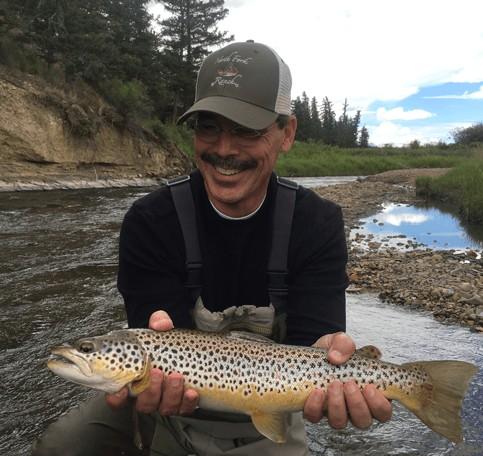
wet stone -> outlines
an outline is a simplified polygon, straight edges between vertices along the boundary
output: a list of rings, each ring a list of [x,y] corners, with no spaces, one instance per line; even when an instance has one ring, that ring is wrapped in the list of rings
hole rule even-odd
[[[378,182],[376,175],[372,179],[350,184],[338,185],[324,188],[319,190],[323,197],[334,201],[343,207],[349,253],[348,273],[350,280],[349,292],[375,292],[385,301],[407,307],[424,309],[433,313],[434,318],[447,323],[458,323],[476,332],[483,332],[483,263],[480,257],[481,253],[471,250],[464,253],[458,253],[453,250],[434,250],[421,246],[410,238],[400,245],[410,245],[410,250],[386,248],[384,242],[376,242],[372,234],[358,234],[351,240],[349,234],[354,227],[361,225],[360,219],[378,212],[386,201],[404,204],[416,204],[418,200],[412,186],[403,187],[386,182]],[[365,250],[356,244],[363,239],[370,248]],[[385,238],[405,238],[405,235],[386,235]],[[357,189],[350,187],[357,184]],[[374,218],[375,224],[380,222]]]

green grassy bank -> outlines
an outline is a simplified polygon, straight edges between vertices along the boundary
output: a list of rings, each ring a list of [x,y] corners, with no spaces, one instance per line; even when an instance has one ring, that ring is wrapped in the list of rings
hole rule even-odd
[[[444,202],[456,207],[457,211],[463,219],[470,223],[479,224],[483,223],[483,149],[480,149],[478,153],[473,157],[459,164],[451,170],[445,175],[437,178],[421,177],[416,180],[416,190],[417,194],[425,197],[430,201],[439,201]]]
[[[332,176],[355,175],[370,175],[396,169],[421,168],[451,168],[464,162],[474,155],[474,149],[467,147],[445,146],[444,147],[432,146],[419,147],[415,149],[388,147],[360,149],[362,148],[346,149],[318,144],[302,143],[296,143],[289,153],[282,155],[278,162],[277,171],[280,175],[289,176]]]

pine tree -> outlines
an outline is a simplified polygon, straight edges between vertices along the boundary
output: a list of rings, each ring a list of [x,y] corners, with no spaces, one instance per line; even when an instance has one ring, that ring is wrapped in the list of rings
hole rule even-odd
[[[224,0],[164,0],[160,1],[172,16],[159,22],[162,26],[161,35],[165,53],[164,62],[171,88],[175,94],[172,104],[173,119],[177,118],[179,108],[185,109],[193,102],[196,72],[205,56],[209,54],[210,48],[233,40],[233,36],[224,31],[220,31],[217,27],[217,23],[228,15],[228,10],[224,6]]]
[[[336,141],[336,130],[335,132],[336,125],[336,121],[335,114],[332,103],[329,101],[328,97],[325,97],[322,105],[321,124],[322,122],[321,134],[321,138],[324,143],[330,145],[335,145]]]
[[[359,147],[364,148],[370,147],[369,146],[369,133],[366,127],[364,126],[363,126],[360,132],[359,139]]]
[[[311,139],[317,141],[321,140],[322,134],[322,126],[319,111],[318,109],[316,97],[313,97],[311,101],[310,112],[311,128],[310,135]]]
[[[302,98],[298,97],[296,99],[292,104],[293,108],[293,112],[297,119],[297,126],[296,139],[300,141],[308,141],[311,137],[311,117],[310,110],[309,99],[305,91],[302,93]]]
[[[348,113],[349,107],[347,99],[345,99],[343,107],[342,113],[336,123],[336,145],[343,147],[353,147],[357,146],[357,141],[358,129],[360,121],[360,111],[357,111],[355,117],[350,117]]]

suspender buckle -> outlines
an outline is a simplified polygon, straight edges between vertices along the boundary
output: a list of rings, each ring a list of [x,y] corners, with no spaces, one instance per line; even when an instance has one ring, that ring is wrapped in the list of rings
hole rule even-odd
[[[273,271],[268,271],[268,290],[269,294],[286,295],[288,292],[287,280],[288,274],[287,272]]]
[[[188,288],[201,288],[201,284],[202,282],[201,278],[202,264],[200,263],[186,263],[186,267],[187,275],[185,285]]]
[[[284,187],[288,188],[292,190],[298,190],[299,186],[299,184],[295,182],[285,178],[278,176],[277,175],[277,180],[278,184]]]
[[[182,175],[169,180],[166,183],[167,186],[170,187],[180,184],[184,182],[190,181],[191,178],[190,175]]]

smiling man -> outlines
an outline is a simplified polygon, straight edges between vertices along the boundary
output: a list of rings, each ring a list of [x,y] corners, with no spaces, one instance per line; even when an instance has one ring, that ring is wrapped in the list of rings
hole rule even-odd
[[[207,57],[199,70],[195,103],[180,119],[193,121],[196,170],[189,176],[174,181],[135,202],[126,215],[121,229],[118,286],[125,302],[129,325],[164,331],[175,327],[196,328],[207,331],[241,330],[255,332],[283,343],[320,346],[328,349],[330,361],[336,364],[345,362],[355,350],[355,344],[345,333],[345,299],[347,254],[341,208],[313,192],[274,175],[274,169],[279,153],[288,152],[294,141],[297,122],[290,109],[291,78],[289,68],[276,52],[263,44],[247,42],[230,44]],[[259,434],[247,416],[197,409],[198,395],[194,389],[185,388],[182,373],[165,374],[153,368],[149,388],[128,404],[127,390],[109,396],[95,398],[52,427],[35,454],[65,455],[143,454],[133,446],[132,408],[138,412],[143,443],[152,455],[307,455],[308,451],[302,413],[290,416],[287,443],[277,444]],[[356,427],[367,428],[374,418],[384,422],[391,417],[391,404],[370,384],[362,393],[355,384],[334,382],[327,392],[314,390],[305,403],[304,416],[312,422],[320,421],[325,408],[330,426],[342,429],[350,419]],[[73,449],[71,443],[77,434],[84,436]]]

